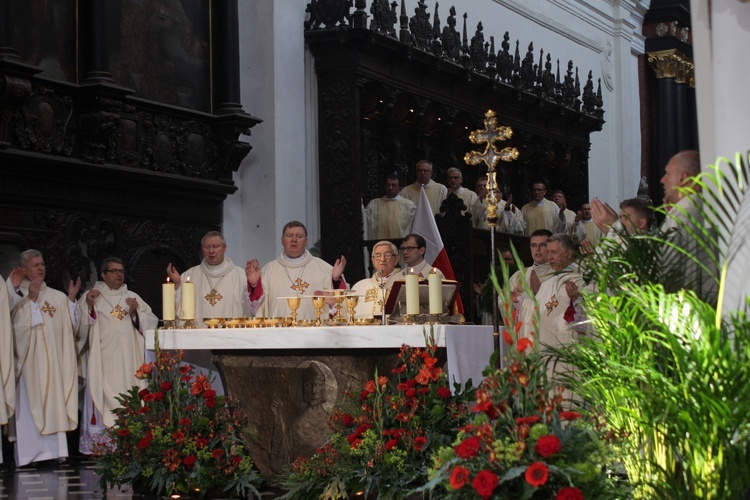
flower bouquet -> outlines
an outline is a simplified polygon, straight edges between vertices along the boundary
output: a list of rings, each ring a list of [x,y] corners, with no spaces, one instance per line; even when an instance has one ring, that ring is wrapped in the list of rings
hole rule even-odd
[[[452,441],[456,427],[466,422],[467,408],[473,393],[468,383],[465,391],[453,396],[448,386],[447,376],[437,364],[434,342],[428,341],[427,348],[413,348],[403,345],[399,355],[401,363],[394,371],[391,378],[376,373],[374,379],[367,381],[360,393],[348,395],[348,408],[339,408],[332,414],[329,424],[334,432],[329,442],[310,458],[298,458],[279,483],[288,493],[282,498],[345,498],[357,494],[376,495],[380,498],[399,498],[414,487],[421,486],[426,480],[429,453]]]
[[[107,430],[104,439],[94,447],[100,486],[103,491],[129,483],[136,489],[146,490],[152,494],[185,495],[201,497],[220,490],[226,496],[244,496],[251,492],[258,494],[256,487],[262,480],[238,437],[243,416],[236,406],[222,396],[217,395],[206,375],[194,376],[190,366],[181,363],[183,352],[172,353],[160,350],[157,336],[156,343],[156,362],[145,364],[137,371],[136,377],[148,381],[146,389],[135,385],[128,393],[120,395],[121,406],[116,412],[115,426]]]
[[[613,443],[614,433],[606,431],[599,420],[592,417],[586,418],[579,412],[562,410],[564,387],[555,387],[548,381],[546,366],[531,339],[517,339],[505,330],[505,341],[512,346],[508,369],[491,371],[476,392],[476,402],[470,409],[474,416],[471,422],[461,427],[452,445],[444,446],[434,455],[428,484],[422,489],[442,498],[522,499],[533,498],[577,499],[590,498],[621,498],[628,495],[628,486],[611,470],[616,448]]]

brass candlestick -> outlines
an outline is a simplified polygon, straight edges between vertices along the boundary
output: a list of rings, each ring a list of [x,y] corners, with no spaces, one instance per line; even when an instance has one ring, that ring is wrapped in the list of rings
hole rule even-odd
[[[354,316],[355,318],[355,309],[358,303],[358,296],[354,295],[352,296],[348,296],[345,298],[348,310],[349,318],[348,325],[354,325],[355,323]]]

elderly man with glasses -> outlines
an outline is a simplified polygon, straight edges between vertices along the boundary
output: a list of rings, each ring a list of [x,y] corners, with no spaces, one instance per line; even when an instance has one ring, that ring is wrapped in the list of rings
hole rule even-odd
[[[398,250],[394,244],[388,241],[379,241],[373,246],[371,261],[374,268],[373,276],[359,281],[353,287],[359,297],[358,305],[355,312],[358,318],[371,318],[383,315],[383,308],[394,282],[402,278],[396,266],[398,262]]]
[[[417,274],[421,276],[421,280],[426,278],[432,268],[432,264],[424,259],[426,248],[426,241],[421,235],[413,233],[406,236],[401,244],[400,248],[403,258],[404,264],[404,268],[401,274],[402,279],[407,274]],[[443,273],[438,268],[437,273],[444,277]]]

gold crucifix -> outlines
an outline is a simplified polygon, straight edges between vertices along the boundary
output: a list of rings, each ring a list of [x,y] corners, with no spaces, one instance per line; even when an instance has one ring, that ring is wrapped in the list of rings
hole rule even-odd
[[[52,306],[46,301],[45,300],[44,305],[41,309],[42,313],[46,313],[52,318],[53,318],[56,311],[56,308]]]
[[[302,295],[304,294],[306,289],[309,287],[309,283],[305,282],[301,278],[297,278],[293,283],[293,284],[290,288],[295,291]]]
[[[211,306],[213,306],[217,303],[223,299],[223,296],[219,293],[213,288],[212,288],[209,294],[205,295],[204,299],[209,302]]]
[[[553,294],[551,298],[545,305],[547,311],[548,316],[553,310],[555,308],[559,305],[559,303],[556,297],[556,294]]]
[[[118,304],[109,314],[118,320],[121,320],[129,313],[124,309]]]

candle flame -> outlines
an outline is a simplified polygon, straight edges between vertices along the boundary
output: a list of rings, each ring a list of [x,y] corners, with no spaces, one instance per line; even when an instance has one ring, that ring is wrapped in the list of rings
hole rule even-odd
[[[189,275],[186,279],[186,282],[189,283],[191,282]]]
[[[171,277],[167,276],[166,281],[166,283],[170,283],[170,278]]]
[[[415,274],[414,272],[414,268],[412,268],[414,267],[410,268],[409,273],[410,274]]]
[[[430,272],[430,274],[437,274],[437,268],[433,267]]]

